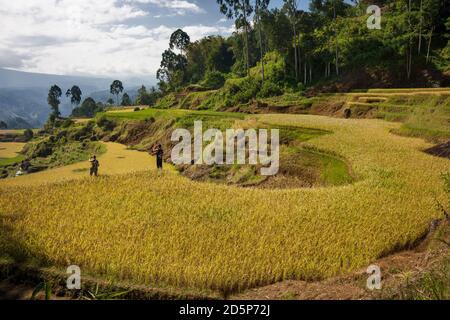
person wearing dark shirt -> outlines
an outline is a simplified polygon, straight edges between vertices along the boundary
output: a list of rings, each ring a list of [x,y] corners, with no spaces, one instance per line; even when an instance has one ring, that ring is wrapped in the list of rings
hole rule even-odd
[[[152,154],[156,156],[156,159],[157,169],[163,170],[163,158],[164,152],[162,147],[160,143],[153,147]]]
[[[95,175],[97,178],[98,174],[99,162],[96,157],[95,155],[89,160],[91,164],[90,172],[90,176],[91,176]]]

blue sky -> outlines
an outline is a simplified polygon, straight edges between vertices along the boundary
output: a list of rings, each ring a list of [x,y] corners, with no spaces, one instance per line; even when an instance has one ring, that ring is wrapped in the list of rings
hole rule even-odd
[[[88,75],[104,77],[142,77],[154,79],[159,65],[162,52],[167,48],[170,35],[176,28],[183,28],[194,41],[211,34],[229,35],[234,31],[233,22],[224,18],[215,0],[12,0],[0,0],[0,67],[24,71],[70,75]],[[280,6],[283,0],[272,0],[272,7]],[[309,1],[300,0],[300,8],[307,8]]]
[[[169,8],[162,8],[150,3],[143,3],[138,5],[142,10],[146,10],[152,14],[153,19],[144,18],[135,20],[134,23],[143,23],[155,27],[162,23],[169,26],[177,27],[182,23],[188,25],[198,24],[199,23],[207,25],[212,25],[225,18],[220,12],[218,4],[215,0],[190,0],[189,2],[194,4],[200,8],[202,12],[186,11],[186,14],[182,15],[177,15],[175,11]],[[272,0],[270,4],[270,8],[281,7],[283,4],[283,0]],[[309,0],[299,0],[300,9],[307,9],[309,5]],[[232,21],[227,24],[232,25]]]

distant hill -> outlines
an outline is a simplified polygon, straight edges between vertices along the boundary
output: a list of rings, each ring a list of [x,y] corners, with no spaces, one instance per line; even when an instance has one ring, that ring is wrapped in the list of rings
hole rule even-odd
[[[0,88],[0,120],[6,122],[9,128],[31,128],[40,127],[47,119],[50,112],[50,107],[48,106],[46,101],[48,92],[48,88],[25,88],[21,89],[13,88]],[[64,95],[60,108],[62,113],[65,115],[69,114],[71,110],[70,102],[69,102]]]
[[[6,122],[9,128],[13,129],[18,128],[41,127],[48,118],[50,112],[50,108],[47,103],[47,96],[50,86],[56,84],[61,88],[64,94],[66,90],[74,85],[78,85],[82,89],[84,99],[90,96],[95,100],[105,103],[111,96],[109,92],[109,87],[113,79],[87,77],[55,75],[48,74],[32,73],[9,70],[0,68],[0,121]],[[132,99],[136,99],[137,89],[145,80],[134,78],[128,80],[126,79],[122,80],[126,88],[124,92],[128,93]],[[61,99],[61,104],[60,108],[63,115],[66,116],[70,114],[72,107],[69,100],[64,95]]]
[[[89,96],[95,100],[97,102],[101,102],[106,103],[109,98],[112,98],[115,102],[116,98],[116,97],[111,95],[109,91],[110,90],[101,90],[103,91],[98,91],[90,93]],[[127,93],[130,97],[133,102],[137,97],[139,87],[135,87],[133,88],[124,88],[124,89],[123,93]],[[119,100],[121,100],[121,95],[119,95]]]
[[[72,76],[54,75],[48,74],[32,73],[10,70],[0,68],[0,88],[48,88],[52,85],[56,84],[62,88],[68,88],[74,85],[82,86],[85,90],[90,92],[103,89],[108,88],[111,83],[111,79],[96,78]]]

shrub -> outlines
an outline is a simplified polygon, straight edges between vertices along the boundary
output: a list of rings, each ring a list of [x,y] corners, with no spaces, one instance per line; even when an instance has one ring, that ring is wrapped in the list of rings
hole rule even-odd
[[[138,107],[135,107],[134,110],[136,112],[142,110]]]
[[[162,109],[167,109],[172,107],[176,105],[177,104],[177,100],[175,96],[175,94],[171,93],[163,97],[155,104],[155,108]]]
[[[234,104],[243,104],[247,103],[253,99],[257,95],[260,90],[260,82],[252,78],[250,78],[246,77],[244,81],[242,81],[239,87],[234,86],[231,92],[232,96],[234,94],[234,99],[231,97],[232,102],[234,100]]]
[[[81,106],[76,108],[72,111],[72,116],[77,117],[92,117],[98,112],[104,111],[103,110],[102,106],[97,104],[94,99],[93,100],[90,96],[83,101],[83,102]]]
[[[202,84],[202,85],[211,89],[217,89],[221,88],[224,84],[226,79],[224,75],[220,72],[216,71],[210,71],[206,73],[203,83]]]
[[[280,53],[276,52],[268,52],[264,57],[264,68],[265,80],[269,80],[275,83],[281,83],[285,81],[285,74],[286,64],[284,58]],[[262,78],[261,73],[261,63],[259,62],[255,67],[251,68],[250,72],[250,76],[259,80],[263,79]]]
[[[283,89],[278,85],[277,84],[270,81],[265,81],[261,88],[260,93],[259,91],[258,97],[263,98],[281,95],[283,93]]]
[[[23,134],[26,141],[30,141],[33,137],[34,135],[32,130],[30,129],[26,129]]]
[[[80,128],[75,128],[77,129],[72,132],[71,133],[69,139],[72,140],[79,141],[83,141],[84,139],[88,139],[92,136],[94,124],[93,122],[88,122],[87,124]]]
[[[113,131],[116,125],[114,121],[108,119],[104,116],[100,116],[102,117],[98,118],[96,123],[98,127],[99,127],[105,131]]]
[[[64,128],[68,128],[74,124],[74,121],[70,119],[65,119],[62,124],[61,127]]]
[[[33,151],[32,156],[33,158],[38,157],[46,157],[52,154],[53,150],[53,145],[51,141],[47,140],[42,142],[37,145],[35,150]]]

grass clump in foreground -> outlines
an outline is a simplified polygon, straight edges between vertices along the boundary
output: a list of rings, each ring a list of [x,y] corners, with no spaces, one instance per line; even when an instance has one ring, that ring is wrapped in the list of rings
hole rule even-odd
[[[207,183],[197,183],[172,173],[139,173],[50,185],[18,188],[0,184],[0,214],[1,222],[0,251],[11,256],[31,257],[63,268],[75,263],[85,270],[108,277],[153,285],[169,285],[181,288],[212,289],[224,294],[287,279],[321,279],[365,267],[378,258],[400,248],[410,246],[427,231],[431,220],[442,215],[435,207],[435,198],[443,202],[444,196],[440,173],[448,170],[448,160],[427,155],[419,151],[430,145],[421,140],[399,137],[388,132],[399,124],[370,120],[346,120],[313,116],[267,115],[259,118],[265,123],[314,128],[334,132],[306,142],[308,146],[342,156],[352,167],[358,179],[356,183],[339,187],[308,189],[274,190],[245,189]]]

